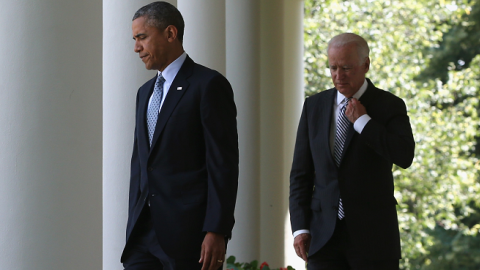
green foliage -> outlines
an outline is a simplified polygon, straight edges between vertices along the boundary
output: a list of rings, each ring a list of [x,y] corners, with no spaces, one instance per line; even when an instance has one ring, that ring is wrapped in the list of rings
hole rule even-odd
[[[227,270],[296,270],[290,266],[285,267],[287,268],[271,269],[269,265],[265,262],[260,265],[258,265],[258,261],[255,260],[249,263],[243,263],[235,262],[236,258],[234,256],[230,256],[227,260]]]
[[[440,226],[436,226],[434,230],[429,233],[435,236],[435,241],[430,250],[430,254],[419,258],[415,261],[423,265],[422,269],[434,270],[441,269],[470,270],[478,270],[480,263],[480,241],[473,235],[464,234],[460,231],[454,230],[446,230]]]
[[[439,57],[432,48],[440,47],[446,36],[455,37],[459,26],[463,25],[469,12],[477,11],[478,2],[425,0],[386,0],[382,1],[362,0],[305,0],[305,90],[307,96],[332,87],[326,56],[327,43],[334,35],[345,32],[353,32],[362,36],[368,41],[371,51],[371,67],[367,76],[379,87],[389,91],[404,99],[407,105],[416,142],[415,160],[407,171],[394,166],[393,171],[396,185],[395,194],[399,203],[398,207],[403,257],[401,269],[480,269],[480,263],[474,254],[480,245],[480,184],[478,179],[480,164],[475,155],[476,139],[480,122],[478,113],[480,89],[480,55],[472,56],[468,66],[447,70],[447,79],[441,77],[439,72],[429,72],[437,75],[429,77],[421,73],[430,68],[444,68],[435,61]],[[468,27],[480,27],[471,22],[476,20],[469,18]],[[466,254],[469,248],[472,255]],[[468,32],[470,28],[461,30]]]
[[[454,69],[458,71],[469,67],[471,62],[476,55],[480,54],[480,0],[475,0],[472,4],[471,8],[467,8],[460,21],[452,24],[452,27],[443,36],[442,40],[437,46],[431,47],[426,50],[426,54],[431,54],[431,60],[428,66],[417,79],[425,81],[425,80],[439,78],[445,83],[448,79],[448,70]]]

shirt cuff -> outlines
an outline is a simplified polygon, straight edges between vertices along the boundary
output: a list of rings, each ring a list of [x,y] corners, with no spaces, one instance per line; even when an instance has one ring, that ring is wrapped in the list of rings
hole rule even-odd
[[[293,233],[293,238],[294,238],[299,235],[305,233],[310,234],[310,231],[306,229],[300,229],[302,230],[298,230]]]
[[[357,119],[354,124],[354,128],[360,135],[366,125],[371,119],[371,118],[368,114],[364,114]]]

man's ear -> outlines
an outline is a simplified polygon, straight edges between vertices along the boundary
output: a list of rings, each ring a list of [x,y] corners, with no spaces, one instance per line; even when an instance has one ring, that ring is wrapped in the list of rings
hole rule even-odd
[[[167,37],[169,42],[172,42],[176,40],[177,38],[178,31],[176,27],[172,25],[168,25],[165,30],[167,33]]]
[[[369,70],[370,62],[370,61],[369,57],[366,57],[365,63],[364,64],[364,68],[366,74]]]

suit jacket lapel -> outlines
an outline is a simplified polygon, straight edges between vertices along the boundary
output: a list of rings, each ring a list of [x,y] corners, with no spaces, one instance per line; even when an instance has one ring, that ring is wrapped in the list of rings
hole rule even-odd
[[[171,114],[180,100],[184,94],[188,89],[189,84],[186,78],[190,77],[193,71],[194,62],[191,58],[187,56],[186,60],[180,69],[171,85],[163,104],[158,117],[156,127],[153,138],[152,143],[150,150],[153,149],[169,118]],[[181,90],[176,90],[180,87]]]
[[[149,151],[149,145],[148,128],[146,118],[149,100],[152,94],[156,80],[157,76],[149,81],[143,86],[142,93],[139,97],[139,112],[141,112],[141,119],[137,123],[137,127],[139,130],[137,131],[138,137],[139,135],[138,141],[140,148],[145,150],[145,153]]]
[[[325,110],[323,114],[325,118],[323,122],[322,120],[323,125],[320,129],[324,131],[322,141],[326,141],[328,151],[327,151],[330,156],[330,160],[335,163],[332,153],[331,149],[333,149],[334,145],[331,145],[330,135],[331,133],[331,129],[333,114],[333,105],[335,101],[335,98],[337,94],[337,91],[330,91],[329,95],[327,97],[324,101],[321,107]]]
[[[375,88],[375,87],[372,82],[368,79],[366,79],[368,84],[368,86],[366,90],[363,94],[359,99],[365,107],[368,108],[372,99],[372,94],[374,94]],[[344,145],[342,152],[342,160],[351,141],[356,132],[354,129],[353,124],[350,124],[350,125]],[[367,113],[368,113],[368,109],[367,109]]]

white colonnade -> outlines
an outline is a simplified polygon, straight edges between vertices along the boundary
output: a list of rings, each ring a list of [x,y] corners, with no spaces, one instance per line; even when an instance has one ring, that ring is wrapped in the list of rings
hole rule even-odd
[[[0,216],[2,216],[0,262],[7,269],[121,269],[119,258],[125,241],[130,163],[133,138],[135,95],[139,86],[153,76],[155,72],[145,70],[144,65],[133,51],[131,32],[131,18],[137,9],[151,1],[147,0],[135,1],[92,0],[82,1],[20,1],[11,1],[0,9],[3,35],[15,40],[1,44],[0,89],[0,150]],[[302,18],[303,8],[301,0],[171,0],[185,16],[186,27],[184,44],[187,52],[197,62],[217,70],[227,76],[234,89],[237,107],[240,150],[240,175],[235,228],[228,252],[240,261],[262,260],[275,267],[291,264],[301,270],[301,264],[294,256],[288,218],[288,180],[295,134],[303,98],[302,58],[303,42]]]
[[[102,2],[97,0],[73,1],[40,1],[19,0],[15,1],[3,1],[0,10],[0,32],[6,40],[0,44],[0,125],[0,237],[1,241],[0,264],[2,269],[101,269],[102,261],[102,55]]]

